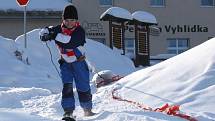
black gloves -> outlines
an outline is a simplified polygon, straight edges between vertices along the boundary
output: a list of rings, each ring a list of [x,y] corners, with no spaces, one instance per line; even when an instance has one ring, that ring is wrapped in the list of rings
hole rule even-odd
[[[41,41],[45,41],[44,42],[54,39],[54,34],[53,36],[54,32],[50,30],[52,30],[53,29],[46,27],[42,29],[41,30],[39,33],[39,34]]]
[[[42,29],[41,30],[39,33],[39,34],[41,41],[46,41],[50,40],[49,31],[47,27]]]
[[[44,42],[51,40],[51,38],[50,34],[44,34],[40,36],[41,41],[45,41]]]

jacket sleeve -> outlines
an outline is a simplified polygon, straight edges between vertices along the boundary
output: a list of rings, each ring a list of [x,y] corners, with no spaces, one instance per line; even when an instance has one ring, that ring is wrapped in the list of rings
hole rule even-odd
[[[55,39],[58,33],[61,33],[61,27],[62,26],[58,25],[53,27],[48,27],[50,37],[52,40],[56,40]]]
[[[78,30],[78,32],[79,34],[73,38],[71,38],[70,43],[71,45],[75,47],[84,46],[84,45],[86,42],[85,32],[83,28],[81,26]]]

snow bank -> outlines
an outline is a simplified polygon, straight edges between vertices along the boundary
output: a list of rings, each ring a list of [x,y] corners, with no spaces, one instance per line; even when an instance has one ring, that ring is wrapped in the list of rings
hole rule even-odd
[[[31,97],[45,96],[49,95],[52,93],[48,90],[36,88],[4,88],[4,90],[1,90],[0,88],[0,96],[1,100],[0,104],[0,108],[21,108],[22,106],[22,101],[25,100],[33,98]]]
[[[3,58],[0,59],[0,68],[1,66],[0,74],[0,78],[1,82],[0,86],[15,87],[35,87],[49,89],[55,92],[60,92],[62,87],[61,80],[51,61],[51,57],[47,45],[51,49],[52,57],[55,65],[59,72],[59,65],[57,61],[59,58],[59,53],[53,41],[45,43],[41,42],[39,38],[39,34],[40,29],[36,29],[27,33],[27,50],[24,46],[24,36],[22,35],[16,38],[15,42],[12,40],[1,37],[0,44],[0,48],[2,48],[0,52]],[[96,69],[97,71],[106,70],[112,70],[115,74],[126,75],[134,71],[135,69],[132,61],[128,58],[119,54],[115,53],[105,45],[99,43],[92,40],[87,39],[86,50],[86,55],[89,63],[91,64],[90,67]],[[17,59],[14,55],[15,50],[21,51],[24,60],[28,58],[30,65],[28,65]],[[90,75],[93,76],[93,74]]]
[[[181,54],[149,68],[141,70],[132,74],[121,80],[122,90],[120,91],[125,97],[139,102],[143,102],[148,105],[153,107],[157,107],[165,103],[176,104],[181,104],[182,109],[186,110],[190,112],[215,112],[215,109],[213,108],[215,100],[213,90],[215,90],[215,80],[214,82],[215,74],[215,55],[214,51],[215,45],[215,38],[214,38],[204,43]]]

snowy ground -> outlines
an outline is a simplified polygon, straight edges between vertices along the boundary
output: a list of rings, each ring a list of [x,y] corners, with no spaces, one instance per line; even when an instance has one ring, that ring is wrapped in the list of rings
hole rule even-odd
[[[156,112],[145,111],[125,102],[120,102],[111,98],[112,89],[118,88],[118,95],[124,98],[148,105],[153,108],[159,107],[165,103],[174,104],[179,104],[181,107],[181,111],[194,117],[200,121],[215,121],[215,111],[214,107],[215,101],[215,95],[213,92],[215,88],[215,56],[214,52],[215,44],[215,38],[214,38],[186,52],[158,64],[135,72],[135,68],[130,60],[114,51],[101,44],[87,39],[87,57],[91,67],[97,70],[111,70],[116,74],[127,76],[114,84],[96,89],[92,82],[93,102],[93,111],[99,114],[91,117],[83,117],[83,113],[77,101],[77,107],[74,115],[76,115],[78,120],[85,121],[183,121],[183,119]],[[38,34],[39,30],[34,30],[28,33],[28,49],[23,49],[23,36],[18,37],[15,42],[12,40],[0,37],[0,95],[0,121],[22,121],[26,120],[37,121],[59,121],[63,113],[60,104],[61,95],[60,91],[62,88],[61,81],[57,73],[50,60],[50,56],[46,44],[39,41]],[[17,59],[14,55],[15,50],[23,51],[23,59],[28,57],[30,65],[28,65],[24,62]],[[59,66],[56,61],[58,57],[57,51],[53,43],[48,42],[48,44],[52,51],[53,57],[56,66]],[[92,79],[93,74],[91,74]]]

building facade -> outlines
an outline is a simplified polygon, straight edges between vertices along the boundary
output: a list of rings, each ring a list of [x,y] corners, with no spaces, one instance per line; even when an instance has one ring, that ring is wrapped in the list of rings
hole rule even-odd
[[[7,37],[7,38],[16,39],[16,37],[22,34],[23,34],[24,23],[23,12],[21,11],[12,11],[8,10],[10,11],[0,11],[0,36]],[[27,14],[26,30],[27,32],[32,30],[34,29],[41,28],[41,27],[54,25],[61,22],[61,11],[49,11],[51,12],[43,11],[28,11]]]
[[[215,19],[214,13],[215,11],[215,0],[72,0],[72,3],[76,5],[79,10],[80,20],[86,31],[89,39],[91,38],[101,42],[105,44],[109,44],[109,38],[108,22],[101,22],[99,19],[100,15],[110,7],[117,6],[126,9],[132,13],[139,10],[146,11],[152,13],[156,17],[158,22],[158,26],[157,26],[160,30],[160,34],[155,36],[150,36],[150,52],[152,56],[163,54],[179,54],[189,49],[206,41],[210,38],[215,37],[215,22],[212,21]],[[126,30],[125,43],[127,52],[133,52],[134,48],[134,26],[127,26]]]
[[[155,56],[165,54],[179,54],[185,51],[206,41],[210,38],[215,37],[215,22],[212,21],[215,20],[214,11],[215,13],[215,0],[70,0],[70,2],[77,6],[80,21],[86,32],[87,37],[108,45],[109,45],[109,27],[108,22],[100,21],[100,15],[108,9],[108,8],[116,6],[126,9],[132,13],[140,10],[149,12],[153,14],[156,18],[158,22],[158,27],[161,33],[150,36],[150,52],[151,56]],[[1,28],[0,35],[11,38],[21,34],[23,29],[23,21],[22,17],[15,18],[7,17],[0,17],[0,24]],[[61,16],[59,13],[54,16],[32,17],[28,17],[27,24],[28,22],[27,30],[29,31],[33,29],[49,25],[53,25],[59,23],[61,20]],[[125,40],[126,52],[130,53],[134,53],[134,27],[127,24],[125,34]],[[9,29],[8,26],[12,26]]]

